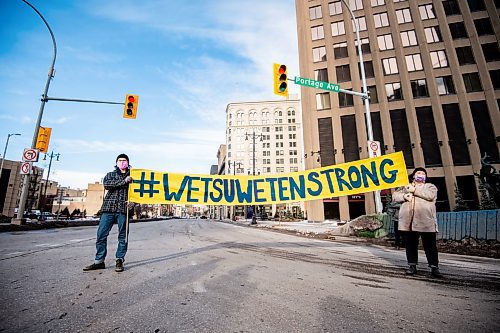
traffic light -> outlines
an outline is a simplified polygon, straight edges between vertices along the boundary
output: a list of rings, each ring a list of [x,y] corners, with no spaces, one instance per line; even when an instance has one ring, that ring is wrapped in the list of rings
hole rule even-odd
[[[124,105],[124,111],[123,116],[124,118],[135,119],[137,114],[138,100],[138,95],[133,95],[127,94],[126,97]]]
[[[39,129],[37,138],[36,147],[35,148],[41,152],[46,153],[47,153],[50,140],[51,132],[52,128],[44,127],[39,126]]]
[[[282,96],[288,97],[287,69],[286,65],[282,64],[278,64],[274,63],[273,75],[274,79],[274,94]]]

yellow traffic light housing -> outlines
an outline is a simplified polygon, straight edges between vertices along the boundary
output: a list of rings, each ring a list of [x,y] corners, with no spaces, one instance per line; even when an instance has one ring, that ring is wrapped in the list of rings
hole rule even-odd
[[[287,69],[286,65],[274,63],[273,71],[274,85],[274,94],[282,96],[288,97],[288,86]]]
[[[38,132],[36,146],[35,148],[41,152],[46,153],[48,152],[48,148],[50,140],[51,132],[52,128],[44,127],[40,126]]]
[[[124,111],[123,116],[124,118],[135,119],[137,114],[138,100],[138,95],[134,95],[128,94],[127,93],[124,105]]]

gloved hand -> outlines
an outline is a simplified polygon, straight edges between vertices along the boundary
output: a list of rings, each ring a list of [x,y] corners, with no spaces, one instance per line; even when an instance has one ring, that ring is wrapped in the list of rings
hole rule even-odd
[[[405,201],[411,201],[413,197],[414,196],[410,193],[406,193],[405,195],[404,193],[404,197],[403,195]]]
[[[125,180],[126,183],[130,183],[134,180],[129,176],[128,175],[125,179]]]
[[[134,209],[135,205],[135,203],[133,202],[128,202],[127,205],[127,209],[130,210]]]
[[[406,189],[407,193],[414,193],[416,188],[415,187],[413,184],[411,184],[407,186]]]

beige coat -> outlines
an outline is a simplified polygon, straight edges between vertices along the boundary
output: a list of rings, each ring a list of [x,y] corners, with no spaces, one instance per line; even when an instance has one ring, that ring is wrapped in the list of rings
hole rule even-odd
[[[428,183],[416,184],[414,193],[409,192],[407,187],[404,187],[393,193],[393,202],[402,202],[399,214],[399,220],[398,227],[400,231],[436,232],[438,232],[436,216],[436,208],[437,188],[435,185]],[[410,193],[408,202],[404,197],[405,193]]]

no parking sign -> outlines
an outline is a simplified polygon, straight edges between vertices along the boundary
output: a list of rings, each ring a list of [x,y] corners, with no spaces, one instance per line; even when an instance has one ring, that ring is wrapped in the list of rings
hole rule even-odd
[[[379,141],[368,141],[368,148],[369,156],[370,158],[377,157],[381,156],[381,152],[380,143]]]

